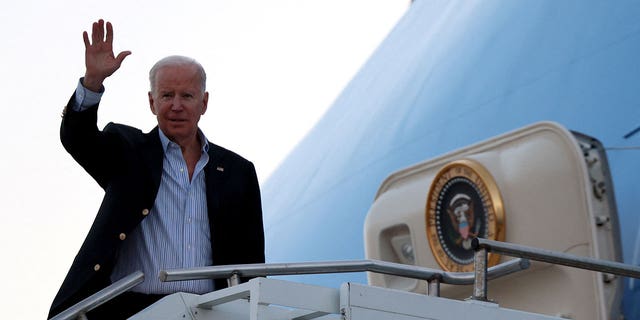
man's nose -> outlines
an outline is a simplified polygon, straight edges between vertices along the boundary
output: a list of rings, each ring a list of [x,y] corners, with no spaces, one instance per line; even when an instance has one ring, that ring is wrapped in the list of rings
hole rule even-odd
[[[173,99],[172,102],[171,106],[171,110],[178,111],[182,109],[183,107],[183,102],[181,97],[176,95]]]

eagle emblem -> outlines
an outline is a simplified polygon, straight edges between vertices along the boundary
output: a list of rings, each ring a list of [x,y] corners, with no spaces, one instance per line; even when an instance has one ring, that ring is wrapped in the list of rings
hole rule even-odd
[[[455,241],[456,244],[463,247],[468,250],[471,249],[471,239],[478,236],[478,230],[473,230],[476,232],[472,232],[474,225],[474,204],[469,196],[461,193],[455,195],[452,199],[447,209],[451,222],[454,228],[458,233],[459,237]]]

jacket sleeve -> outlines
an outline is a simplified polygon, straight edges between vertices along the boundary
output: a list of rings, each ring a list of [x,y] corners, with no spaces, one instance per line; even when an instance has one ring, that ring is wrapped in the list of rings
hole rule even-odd
[[[60,131],[60,136],[62,144],[67,151],[98,183],[104,189],[108,185],[110,178],[119,165],[121,160],[118,157],[122,148],[122,144],[119,140],[116,135],[109,133],[109,128],[112,124],[107,125],[103,131],[99,130],[97,126],[97,118],[98,104],[92,106],[83,111],[75,111],[71,106],[75,97],[73,95],[63,113]]]

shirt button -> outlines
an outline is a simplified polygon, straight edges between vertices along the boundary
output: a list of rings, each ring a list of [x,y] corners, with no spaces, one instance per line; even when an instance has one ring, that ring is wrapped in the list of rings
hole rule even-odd
[[[101,266],[99,265],[101,264],[96,264],[94,267],[94,271],[99,271]]]
[[[120,233],[119,235],[119,239],[121,240],[125,240],[126,238],[126,234],[124,233]]]
[[[145,209],[142,210],[142,214],[143,216],[147,216],[149,214],[149,210],[145,208]]]

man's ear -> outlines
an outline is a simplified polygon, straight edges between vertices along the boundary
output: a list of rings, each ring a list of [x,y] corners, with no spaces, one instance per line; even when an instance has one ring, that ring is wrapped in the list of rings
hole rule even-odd
[[[154,115],[157,115],[157,113],[154,106],[154,99],[151,91],[149,91],[148,94],[149,104],[151,111]]]
[[[201,114],[202,115],[204,115],[207,109],[209,96],[209,92],[205,92],[203,96],[203,108]]]

